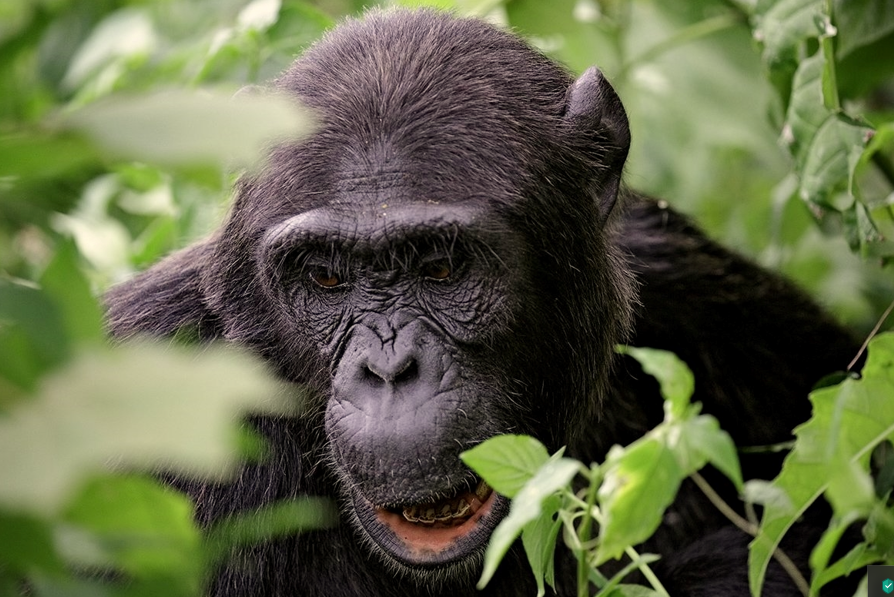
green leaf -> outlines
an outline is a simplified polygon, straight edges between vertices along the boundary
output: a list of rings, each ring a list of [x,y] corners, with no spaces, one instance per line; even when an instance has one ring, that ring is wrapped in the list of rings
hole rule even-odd
[[[831,504],[838,518],[854,516],[868,516],[875,501],[874,487],[872,478],[868,471],[857,462],[847,461],[836,465],[829,476],[826,496]]]
[[[107,468],[110,463],[143,468],[166,468],[183,473],[221,478],[235,470],[238,455],[234,449],[238,415],[248,408],[262,412],[281,412],[289,408],[280,389],[269,379],[260,363],[231,349],[188,350],[184,348],[137,343],[111,351],[81,352],[71,363],[43,379],[38,395],[26,403],[16,404],[0,422],[0,505],[32,512],[53,512],[67,500],[82,477]]]
[[[606,472],[598,494],[603,517],[600,529],[600,543],[597,553],[597,564],[620,557],[628,546],[640,543],[653,534],[660,524],[665,510],[672,503],[684,475],[672,451],[661,441],[648,435],[623,449],[616,446],[611,450],[604,465]]]
[[[179,575],[192,576],[197,586],[202,572],[199,531],[193,521],[193,504],[187,496],[150,479],[136,476],[101,476],[91,480],[63,513],[63,519],[72,526],[62,542],[68,561],[85,566],[111,567],[132,575],[141,576],[178,571]]]
[[[735,485],[737,489],[741,490],[743,481],[737,451],[734,443],[729,434],[722,430],[718,422],[714,417],[707,415],[702,415],[687,420],[682,423],[680,431],[680,440],[675,449],[675,455],[684,475],[688,475],[699,470],[707,461],[726,475]]]
[[[781,473],[773,482],[774,486],[784,491],[789,497],[791,508],[780,508],[777,504],[769,503],[765,506],[760,532],[752,544],[749,562],[749,576],[752,593],[759,595],[766,569],[773,552],[784,534],[804,511],[829,488],[830,480],[849,473],[844,468],[857,464],[867,471],[869,454],[882,440],[894,438],[894,401],[889,399],[894,393],[894,332],[875,337],[869,345],[869,355],[860,380],[848,379],[838,386],[820,389],[809,395],[813,406],[813,417],[795,430],[797,438],[794,448],[786,459]],[[880,517],[879,531],[887,534],[884,517]],[[836,512],[836,515],[845,516],[848,512]]]
[[[550,458],[545,447],[535,438],[528,436],[507,434],[492,438],[459,455],[465,464],[474,470],[495,490],[506,497],[513,498]]]
[[[754,36],[763,46],[763,59],[772,70],[785,63],[795,61],[798,45],[809,37],[814,37],[818,35],[817,20],[823,13],[823,0],[780,0],[773,2],[763,3],[757,7],[754,19]]]
[[[800,175],[801,179],[799,194],[806,201],[822,206],[832,206],[831,195],[835,190],[849,187],[853,165],[858,162],[873,129],[842,114],[834,114],[824,121],[809,144]]]
[[[694,377],[689,367],[672,352],[648,348],[626,347],[618,347],[621,353],[630,355],[638,361],[645,372],[656,378],[659,382],[662,396],[670,403],[670,411],[673,417],[682,417],[689,406],[689,402],[694,390]]]
[[[147,55],[153,50],[157,40],[151,16],[144,8],[129,7],[112,12],[93,28],[91,33],[71,59],[65,78],[66,85],[71,89],[83,85],[91,75],[95,74],[112,61],[130,57]]]
[[[89,168],[91,164],[99,164],[99,156],[95,147],[86,139],[68,133],[50,134],[43,132],[23,132],[18,134],[0,136],[0,178],[13,177],[24,179],[34,179],[47,178]],[[4,195],[0,194],[1,203]]]
[[[64,571],[62,559],[57,555],[50,525],[37,518],[0,511],[0,575],[7,567],[19,574],[38,570],[55,575]]]
[[[516,539],[526,526],[541,515],[543,503],[555,492],[567,486],[580,468],[580,463],[569,458],[550,459],[521,489],[513,500],[508,516],[501,522],[494,531],[485,554],[484,568],[477,586],[480,590],[485,587],[495,572],[500,562]]]
[[[818,52],[799,63],[793,78],[791,96],[787,112],[783,137],[791,154],[802,168],[812,140],[821,126],[831,116],[831,112],[825,106],[823,102],[822,78],[825,60],[822,52]]]
[[[843,57],[856,49],[870,44],[894,32],[894,4],[888,0],[834,0],[835,23],[838,29],[837,53],[839,57]]]
[[[273,140],[295,140],[310,131],[310,118],[293,103],[275,95],[241,94],[232,98],[226,95],[180,91],[166,91],[150,95],[110,98],[96,102],[68,115],[64,124],[88,135],[109,152],[117,156],[163,164],[230,163],[250,163],[258,157],[263,148]]]
[[[538,589],[537,597],[543,597],[545,593],[545,583],[555,589],[555,552],[558,535],[562,525],[562,520],[557,515],[563,504],[562,496],[554,494],[546,499],[542,504],[540,515],[534,520],[526,525],[522,531],[522,540],[528,561],[534,574]]]
[[[221,560],[228,555],[233,547],[254,545],[263,541],[311,530],[330,528],[338,524],[338,515],[336,505],[330,499],[315,497],[301,497],[287,500],[281,500],[253,511],[235,514],[214,524],[206,533],[206,548],[211,560]]]
[[[37,381],[42,374],[62,362],[69,354],[70,344],[58,306],[44,292],[35,288],[0,278],[0,375],[22,389],[32,392]]]
[[[885,553],[873,549],[869,549],[866,543],[859,543],[831,566],[815,573],[811,580],[810,595],[818,595],[821,588],[828,583],[835,579],[853,572],[865,570],[865,567],[871,564],[885,561]]]
[[[863,529],[863,534],[867,541],[876,549],[883,553],[886,559],[894,563],[894,507],[891,507],[879,500],[875,505]]]
[[[89,341],[99,343],[105,340],[104,328],[102,314],[98,304],[92,293],[88,282],[80,270],[77,250],[72,242],[62,242],[59,246],[51,262],[40,278],[40,283],[44,290],[60,308],[68,338],[77,342]]]

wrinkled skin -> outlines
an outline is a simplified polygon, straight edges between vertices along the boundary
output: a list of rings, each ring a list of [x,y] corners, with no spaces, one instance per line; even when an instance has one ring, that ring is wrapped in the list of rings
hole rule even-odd
[[[697,397],[742,446],[784,441],[809,412],[806,393],[823,374],[844,368],[857,349],[848,334],[791,284],[717,245],[667,206],[622,190],[621,175],[630,141],[626,115],[616,94],[595,68],[576,79],[517,39],[480,22],[424,12],[388,12],[345,23],[309,51],[273,84],[315,112],[319,126],[310,138],[273,148],[264,169],[240,180],[233,209],[220,231],[107,293],[109,330],[119,338],[140,334],[166,336],[188,327],[204,340],[223,338],[257,351],[285,380],[311,386],[318,397],[301,417],[250,420],[269,440],[272,455],[265,463],[248,465],[232,485],[204,485],[171,480],[194,497],[201,523],[278,499],[306,494],[331,496],[338,501],[342,520],[336,528],[272,541],[238,554],[208,589],[216,595],[534,595],[533,580],[516,545],[486,591],[474,589],[488,536],[508,510],[507,500],[486,488],[457,458],[461,452],[498,433],[527,433],[584,461],[600,460],[612,444],[632,441],[661,420],[661,402],[654,381],[612,351],[618,341],[676,351],[694,369]],[[686,483],[664,523],[643,549],[666,556],[655,568],[673,595],[746,594],[747,537],[733,528]],[[780,466],[777,455],[756,455],[742,461],[746,476],[770,478]],[[786,548],[802,567],[816,531],[809,517]],[[797,595],[788,577],[773,565],[764,595]],[[565,553],[558,558],[559,593],[574,594],[574,572]],[[736,495],[730,485],[707,470],[707,476],[732,504]]]

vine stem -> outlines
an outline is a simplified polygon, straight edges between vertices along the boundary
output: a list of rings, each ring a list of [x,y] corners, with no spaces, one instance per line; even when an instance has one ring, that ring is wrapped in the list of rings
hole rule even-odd
[[[584,516],[578,534],[580,540],[582,552],[578,558],[577,582],[578,590],[578,597],[589,597],[589,565],[585,556],[584,550],[584,546],[590,539],[590,534],[593,518],[593,510],[597,494],[599,483],[595,482],[593,471],[591,469],[590,474],[590,482],[586,497],[586,506],[584,512]]]
[[[640,555],[632,546],[625,548],[625,553],[629,556],[634,563],[638,563],[638,567],[640,571],[650,583],[657,593],[658,593],[664,597],[670,597],[669,594],[660,581],[651,569],[648,564],[642,563]]]
[[[894,301],[891,302],[877,322],[861,346],[856,355],[847,367],[846,371],[851,371],[867,348],[869,343],[876,335],[884,322],[894,309]]]
[[[700,474],[694,473],[690,476],[696,484],[714,506],[736,526],[750,536],[757,537],[759,531],[758,527],[742,517],[725,502],[714,490]],[[792,560],[778,546],[774,549],[773,556],[791,578],[804,597],[809,597],[810,588],[806,580]]]

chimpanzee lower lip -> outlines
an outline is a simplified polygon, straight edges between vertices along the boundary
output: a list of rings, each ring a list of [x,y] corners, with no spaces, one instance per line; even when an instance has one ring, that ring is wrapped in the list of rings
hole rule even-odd
[[[482,482],[473,492],[459,492],[453,499],[394,509],[375,507],[359,493],[354,492],[354,507],[361,525],[371,539],[391,557],[408,566],[415,567],[433,567],[448,564],[482,552],[494,528],[508,512],[508,500],[497,494]],[[460,500],[469,500],[469,512],[455,518],[447,514],[425,512],[431,505],[437,503],[443,505]],[[455,508],[454,513],[460,512]]]

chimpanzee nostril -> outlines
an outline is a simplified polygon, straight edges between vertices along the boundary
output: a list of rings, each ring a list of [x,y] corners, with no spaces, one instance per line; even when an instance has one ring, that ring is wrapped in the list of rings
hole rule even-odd
[[[361,373],[363,380],[371,383],[378,384],[385,381],[382,375],[381,375],[369,367],[369,365],[366,365],[361,368]]]
[[[393,381],[397,385],[411,382],[419,377],[419,368],[416,359],[411,359],[406,364],[403,370],[396,374]]]

